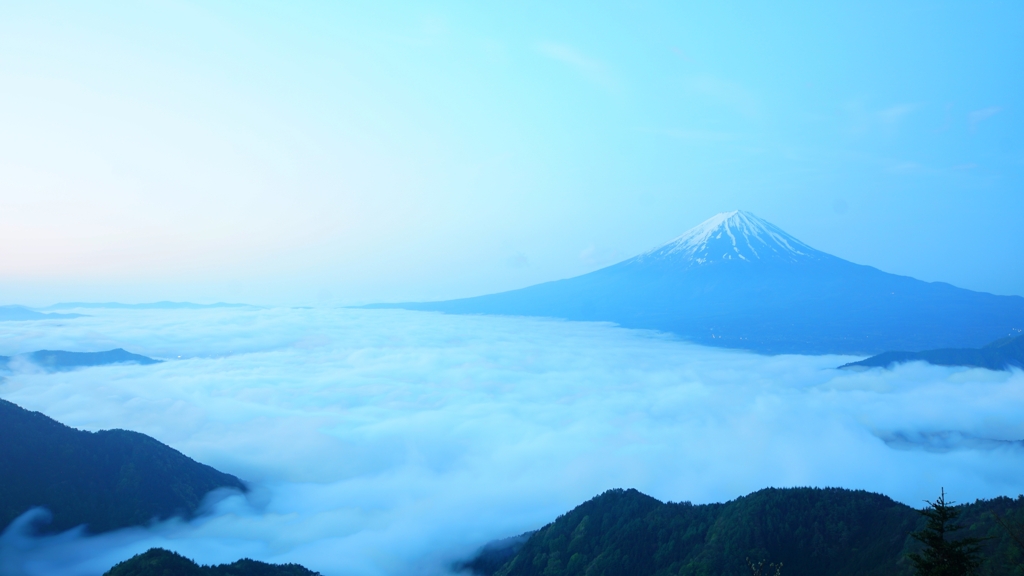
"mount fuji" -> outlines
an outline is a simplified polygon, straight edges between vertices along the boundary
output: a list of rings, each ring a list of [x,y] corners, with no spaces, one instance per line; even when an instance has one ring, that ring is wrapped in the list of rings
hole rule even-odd
[[[676,238],[645,253],[588,274],[501,293],[449,301],[369,305],[373,308],[396,308],[462,314],[490,314],[551,317],[583,321],[609,321],[628,328],[652,329],[672,333],[697,343],[769,353],[834,354],[875,354],[883,351],[978,347],[1024,329],[1024,297],[998,296],[887,273],[818,251],[750,212],[736,211],[718,214]]]

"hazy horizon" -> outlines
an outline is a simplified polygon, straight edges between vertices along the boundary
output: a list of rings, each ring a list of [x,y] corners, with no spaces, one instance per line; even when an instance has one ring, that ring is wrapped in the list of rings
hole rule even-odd
[[[105,304],[114,304],[130,306],[136,306],[152,304],[178,304],[206,306],[226,304],[235,305],[268,306],[311,305],[306,301],[285,303],[281,302],[272,303],[264,302],[259,303],[245,302],[226,302],[222,300],[191,301],[185,300],[144,300],[106,301],[98,300],[79,301],[67,300],[45,304],[36,304],[33,308],[42,310],[64,308],[73,308],[77,303],[89,307]],[[367,304],[396,301],[393,299],[368,297],[363,299],[348,301],[335,299],[331,293],[320,293],[315,299],[319,305],[349,307]],[[639,253],[626,255],[618,254],[607,262],[593,269],[598,269],[628,260],[643,253]],[[442,297],[437,297],[432,299],[456,298],[481,295],[478,293],[458,293]],[[572,277],[578,274],[568,276],[541,279],[536,283],[540,283]],[[521,288],[527,286],[518,284],[503,287],[499,291]],[[408,297],[405,301],[415,301],[416,297]],[[656,248],[665,244],[662,243],[649,248]],[[583,274],[592,270],[587,269],[579,274]],[[935,280],[932,282],[945,282],[942,280]],[[983,290],[975,290],[979,292],[987,292]],[[422,300],[431,300],[429,297]],[[708,221],[716,219],[713,217]],[[728,214],[728,212],[718,214]]]

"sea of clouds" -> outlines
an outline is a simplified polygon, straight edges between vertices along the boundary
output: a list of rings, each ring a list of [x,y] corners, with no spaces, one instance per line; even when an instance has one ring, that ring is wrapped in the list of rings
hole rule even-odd
[[[914,506],[937,495],[941,486],[957,501],[1024,493],[1024,374],[909,364],[892,370],[842,371],[834,368],[852,358],[833,356],[766,356],[694,345],[660,334],[597,323],[360,309],[218,308],[199,310],[80,310],[90,316],[74,319],[0,323],[0,355],[46,349],[97,351],[120,347],[169,361],[153,366],[108,366],[50,374],[18,361],[0,383],[0,397],[87,431],[120,427],[148,434],[193,458],[252,482],[253,492],[209,501],[209,515],[91,537],[78,530],[56,536],[34,537],[23,521],[0,536],[0,573],[30,575],[99,575],[117,562],[154,546],[176,550],[203,563],[231,562],[245,556],[272,562],[297,562],[328,575],[443,574],[488,541],[534,529],[608,488],[633,487],[666,501],[723,502],[768,486],[836,486],[877,491]]]

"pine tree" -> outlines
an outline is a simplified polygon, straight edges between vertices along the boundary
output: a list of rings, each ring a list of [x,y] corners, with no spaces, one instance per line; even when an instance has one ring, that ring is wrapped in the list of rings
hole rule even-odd
[[[748,557],[746,560],[747,564],[752,576],[781,576],[782,563],[774,564],[776,563],[770,563],[766,568],[764,559],[755,564]]]
[[[994,509],[992,513],[997,522],[1010,536],[1020,549],[1024,553],[1024,525],[1006,520],[999,515]],[[1023,562],[1020,566],[1024,566]]]
[[[944,488],[935,502],[927,502],[930,506],[919,512],[927,518],[927,524],[923,530],[913,533],[913,537],[924,545],[924,549],[920,552],[909,555],[917,570],[918,576],[971,576],[977,573],[977,569],[980,565],[980,544],[982,539],[967,537],[956,540],[950,539],[951,534],[965,527],[955,522],[961,513],[949,502],[945,501]]]

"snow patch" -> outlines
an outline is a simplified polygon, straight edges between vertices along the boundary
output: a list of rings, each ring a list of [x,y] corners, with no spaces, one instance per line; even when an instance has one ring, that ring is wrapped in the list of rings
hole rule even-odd
[[[755,262],[768,260],[794,262],[811,259],[819,259],[828,256],[814,249],[770,223],[748,212],[732,211],[715,215],[676,238],[635,258],[637,262],[664,259],[685,262],[690,265],[704,265],[725,261]],[[717,259],[711,254],[722,254]]]

